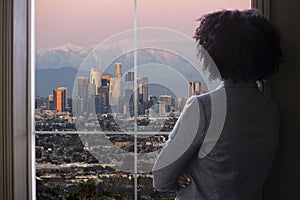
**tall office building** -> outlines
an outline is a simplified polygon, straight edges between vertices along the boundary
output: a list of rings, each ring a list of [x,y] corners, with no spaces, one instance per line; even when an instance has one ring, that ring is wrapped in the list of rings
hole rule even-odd
[[[201,83],[198,81],[194,81],[196,82],[189,82],[188,87],[188,97],[190,97],[194,95],[199,95],[203,93],[201,89]]]
[[[93,113],[95,109],[95,105],[94,101],[95,103],[94,97],[96,93],[96,88],[94,84],[90,83],[89,85],[88,83],[88,96],[87,105],[85,109],[85,112],[89,113]],[[98,88],[97,91],[98,93]]]
[[[87,99],[88,93],[88,87],[89,81],[88,77],[83,76],[79,76],[77,79],[78,85],[78,96],[80,96],[82,98]]]
[[[134,72],[130,71],[126,73],[128,74],[125,75],[125,81],[128,82],[133,82],[134,80]]]
[[[46,106],[46,102],[45,98],[38,96],[36,96],[35,99],[35,109],[45,107]]]
[[[159,100],[160,101],[162,101],[166,103],[166,105],[171,105],[172,97],[169,95],[160,95]]]
[[[109,74],[102,74],[101,79],[101,86],[109,86],[110,85],[111,75]]]
[[[100,70],[94,67],[95,68],[92,68],[90,76],[90,82],[93,86],[94,88],[95,94],[98,94],[98,89],[101,85],[101,75]]]
[[[75,112],[75,109],[77,114],[81,114],[85,112],[90,112],[89,105],[91,97],[91,96],[95,94],[95,85],[89,83],[89,78],[84,76],[80,76],[77,78],[78,90],[78,94],[74,102],[74,104],[78,104],[79,105],[74,105],[74,110]]]
[[[99,113],[101,114],[110,112],[109,97],[109,87],[107,86],[100,86],[98,90],[98,95],[95,95],[95,103],[96,113],[99,114]]]
[[[131,103],[133,99],[132,99],[134,95],[133,96],[134,86],[134,72],[130,71],[126,73],[125,78],[124,93],[124,97],[125,111],[128,112],[130,111],[128,110],[133,110],[133,103]]]
[[[75,116],[77,115],[81,115],[87,110],[85,110],[87,103],[82,97],[78,96],[74,99],[73,100],[72,104],[73,110],[73,112],[72,112]]]
[[[53,92],[54,105],[54,109],[60,112],[66,111],[67,105],[67,88],[63,87],[59,87],[61,88],[54,89]]]
[[[161,102],[165,102],[165,110],[166,112],[170,112],[171,110],[172,97],[169,95],[160,95],[159,100]]]
[[[47,108],[51,110],[54,110],[54,99],[53,94],[49,94],[48,97],[48,107]]]
[[[166,106],[166,103],[162,101],[158,101],[158,105],[157,103],[158,107],[158,114],[162,116],[166,115],[166,108],[165,110]]]
[[[148,78],[146,77],[138,77],[138,87],[139,93],[141,96],[143,98],[138,100],[144,104],[146,104],[148,101]]]
[[[115,74],[115,78],[121,78],[122,76],[122,64],[120,63],[115,63],[115,69],[114,74],[115,72],[114,76]]]
[[[124,112],[123,98],[122,87],[122,67],[121,63],[115,63],[115,73],[113,78],[110,78],[109,97],[110,104],[113,112],[122,113]]]
[[[136,93],[137,91],[137,98],[138,112],[139,116],[141,114],[145,114],[145,109],[148,109],[148,78],[146,77],[137,77],[137,88]],[[127,111],[131,112],[131,115],[133,113],[134,101],[134,72],[130,71],[125,75],[125,88],[124,86],[125,91],[125,95],[124,99],[126,108]]]
[[[165,102],[165,110],[166,112],[170,112],[171,111],[172,97],[169,95],[162,95],[159,97],[159,101],[161,102]]]
[[[101,79],[101,86],[98,88],[97,93],[99,94],[95,95],[95,102],[94,102],[96,113],[101,113],[99,114],[107,113],[111,111],[109,101],[109,91],[110,87],[111,75],[109,74],[102,74]]]

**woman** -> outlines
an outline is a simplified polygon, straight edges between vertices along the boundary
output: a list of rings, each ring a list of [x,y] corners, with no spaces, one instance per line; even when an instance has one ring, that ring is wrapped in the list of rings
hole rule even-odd
[[[199,20],[200,24],[195,33],[195,38],[199,46],[199,52],[203,46],[215,63],[224,84],[221,88],[204,95],[190,97],[175,127],[160,154],[153,168],[154,188],[160,191],[168,191],[177,193],[176,199],[223,200],[263,200],[263,187],[269,173],[271,165],[274,159],[277,145],[278,125],[279,118],[276,106],[257,87],[256,81],[268,79],[277,71],[282,55],[279,35],[272,24],[257,11],[253,10],[237,11],[224,10],[205,15]],[[218,130],[208,128],[214,120],[212,118],[212,98],[219,100],[222,99],[222,92],[226,92],[226,114],[222,130],[217,138],[207,139],[208,132],[212,132]],[[218,78],[216,73],[210,65],[206,68],[210,73],[211,78]]]

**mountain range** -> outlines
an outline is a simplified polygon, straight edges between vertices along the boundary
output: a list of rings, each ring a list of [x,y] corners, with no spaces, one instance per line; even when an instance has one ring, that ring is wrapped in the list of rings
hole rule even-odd
[[[67,44],[53,48],[41,49],[36,52],[36,96],[47,96],[52,93],[53,89],[60,87],[68,87],[68,96],[70,97],[72,93],[75,80],[78,72],[82,63],[89,54],[93,50],[94,46],[83,47],[73,44]],[[138,50],[138,66],[148,64],[158,64],[162,66],[170,66],[179,74],[186,78],[189,79],[197,73],[190,63],[179,56],[173,53],[163,50],[151,48]],[[122,69],[123,73],[132,69],[134,59],[133,58],[133,53],[132,51],[122,55],[112,62],[102,73],[114,74],[114,62],[122,62]],[[148,77],[152,75],[161,79],[172,79],[171,74],[167,73],[159,73],[159,71],[145,69]],[[181,95],[185,95],[187,86],[185,83],[184,86],[178,85],[179,89],[177,90],[184,90]],[[85,71],[84,75],[88,76],[90,71]],[[172,81],[177,85],[176,79]],[[82,69],[81,71],[80,70],[82,76]]]
[[[94,46],[83,47],[73,44],[66,44],[61,46],[52,48],[43,49],[37,50],[36,55],[36,69],[46,69],[50,68],[52,69],[64,67],[66,66],[71,67],[77,69],[81,66],[80,65],[84,59],[89,53],[93,48]]]

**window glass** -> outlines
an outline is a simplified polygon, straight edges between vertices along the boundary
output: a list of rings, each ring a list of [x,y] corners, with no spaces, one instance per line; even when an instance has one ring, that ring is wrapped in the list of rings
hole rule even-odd
[[[126,150],[131,149],[130,138],[117,134],[108,134],[112,132],[118,132],[123,128],[121,124],[116,125],[112,111],[118,112],[125,109],[117,104],[122,104],[123,99],[114,97],[121,96],[121,79],[124,73],[124,65],[117,60],[115,49],[119,54],[133,48],[132,35],[124,35],[121,42],[114,40],[102,43],[116,34],[133,28],[133,0],[75,0],[36,0],[36,87],[35,107],[36,165],[36,189],[37,199],[93,199],[106,198],[133,199],[134,190],[132,169],[133,159],[131,154],[126,154]],[[102,130],[109,132],[105,135],[101,133]],[[109,92],[113,90],[117,93],[113,95]],[[128,108],[122,113],[126,115]]]
[[[204,94],[217,85],[208,85],[196,67],[195,44],[192,37],[197,24],[196,19],[205,13],[221,9],[244,9],[250,7],[250,0],[221,1],[195,0],[191,1],[151,0],[137,1],[137,29],[134,29],[134,0],[36,0],[36,95],[35,99],[36,173],[36,183],[37,199],[104,199],[153,199],[174,198],[176,194],[161,193],[153,189],[151,170],[159,151],[167,140],[177,121],[189,96]]]
[[[151,175],[150,171],[142,162],[146,160],[148,165],[152,166],[159,152],[154,148],[155,144],[163,145],[169,134],[172,130],[177,121],[188,98],[193,95],[201,95],[217,87],[218,82],[210,83],[203,75],[197,66],[198,62],[195,53],[195,42],[193,38],[194,31],[198,25],[197,19],[203,14],[222,9],[249,9],[251,1],[247,0],[208,1],[210,0],[175,1],[169,0],[162,1],[156,0],[145,0],[138,1],[137,12],[137,20],[138,24],[137,35],[137,42],[138,50],[137,55],[138,65],[137,70],[139,77],[144,77],[147,81],[148,94],[147,115],[146,119],[150,121],[150,125],[143,127],[152,133],[159,139],[155,142],[149,137],[143,140],[153,141],[152,148],[145,148],[146,152],[138,154],[138,167],[139,177],[149,177],[149,184],[142,180],[138,179],[138,185],[140,186],[139,195],[140,198],[174,198],[175,194],[163,193],[151,189]],[[153,121],[162,123],[162,127],[158,131],[157,127],[151,125]]]

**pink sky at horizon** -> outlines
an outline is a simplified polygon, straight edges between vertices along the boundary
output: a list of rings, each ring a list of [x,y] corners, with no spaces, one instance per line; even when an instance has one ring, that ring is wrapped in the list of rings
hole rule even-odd
[[[113,35],[133,28],[133,0],[36,0],[36,45],[37,49],[49,48],[59,46],[68,43],[73,43],[82,46],[94,45]],[[138,27],[160,27],[173,29],[186,34],[192,36],[197,24],[196,19],[205,13],[223,9],[245,9],[250,8],[250,0],[184,0],[138,0]]]

